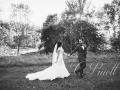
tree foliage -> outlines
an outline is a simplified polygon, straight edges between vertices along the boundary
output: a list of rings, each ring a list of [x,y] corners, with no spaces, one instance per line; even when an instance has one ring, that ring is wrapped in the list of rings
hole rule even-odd
[[[41,36],[41,41],[44,42],[45,51],[46,53],[54,51],[53,50],[54,45],[55,47],[56,42],[60,40],[61,41],[62,40],[62,36],[64,33],[64,28],[58,25],[52,25],[48,27],[42,29]]]
[[[115,48],[115,50],[119,49],[120,39],[119,37],[120,33],[119,34],[120,30],[120,0],[114,0],[110,3],[112,4],[106,4],[104,5],[104,9],[106,12],[110,20],[111,25],[112,23],[114,34],[113,32],[113,37],[111,37],[110,42],[111,40],[111,44],[114,50]],[[116,18],[117,17],[119,18]]]
[[[58,40],[62,41],[63,45],[64,48],[66,52],[71,52],[71,48],[73,50],[78,42],[79,40],[80,38],[81,40],[80,33],[84,34],[83,35],[82,38],[85,44],[87,45],[91,45],[93,49],[94,46],[94,52],[100,44],[104,42],[104,40],[102,36],[97,32],[98,30],[95,26],[91,24],[86,21],[81,21],[83,22],[77,21],[78,22],[74,23],[74,27],[72,31],[73,34],[71,34],[71,30],[69,29],[68,29],[59,23],[58,25],[52,25],[46,28],[44,28],[42,29],[41,38],[42,42],[44,42],[45,51],[48,52],[52,52],[53,48],[57,41],[60,41]],[[81,29],[82,26],[82,31]],[[81,24],[81,28],[80,26]],[[71,46],[72,44],[72,48]],[[91,50],[93,50],[92,48]]]
[[[10,28],[8,23],[0,21],[0,45],[3,45],[7,43],[9,38],[9,32]]]
[[[45,22],[43,24],[43,28],[48,27],[48,26],[56,24],[58,17],[57,19],[57,14],[53,14],[55,15],[48,15]]]

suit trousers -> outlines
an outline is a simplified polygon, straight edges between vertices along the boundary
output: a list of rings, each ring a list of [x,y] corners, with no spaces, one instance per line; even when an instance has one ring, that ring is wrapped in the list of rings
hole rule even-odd
[[[80,76],[84,75],[83,74],[83,70],[86,66],[86,61],[83,61],[79,62],[79,68],[74,72],[79,73],[80,73]]]

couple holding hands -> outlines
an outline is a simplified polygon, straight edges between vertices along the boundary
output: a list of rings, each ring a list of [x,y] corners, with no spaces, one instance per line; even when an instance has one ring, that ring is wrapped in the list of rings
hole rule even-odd
[[[75,74],[79,76],[81,78],[83,78],[83,70],[86,66],[86,59],[87,51],[87,47],[80,39],[79,42],[75,49],[69,54],[67,55],[64,51],[62,47],[62,43],[61,42],[57,42],[57,43],[54,48],[52,61],[52,65],[44,70],[43,71],[39,71],[35,73],[31,73],[26,75],[26,79],[27,78],[30,80],[37,80],[35,79],[42,80],[53,80],[57,78],[61,78],[68,77],[70,74],[66,67],[64,62],[63,57],[64,54],[68,56],[69,58],[74,52],[78,52],[78,56],[79,66],[80,66],[76,71],[75,69]]]

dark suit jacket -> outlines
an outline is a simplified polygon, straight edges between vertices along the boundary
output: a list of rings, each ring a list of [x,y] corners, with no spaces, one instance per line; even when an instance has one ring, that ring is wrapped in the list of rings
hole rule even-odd
[[[84,46],[84,51],[81,44],[78,44],[74,50],[72,51],[70,55],[71,55],[75,52],[78,52],[78,60],[79,62],[84,61],[85,61],[87,53],[87,47]]]

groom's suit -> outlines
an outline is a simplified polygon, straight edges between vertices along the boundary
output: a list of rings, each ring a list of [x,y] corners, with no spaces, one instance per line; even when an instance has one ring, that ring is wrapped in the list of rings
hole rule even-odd
[[[80,76],[83,77],[83,70],[86,66],[86,59],[87,51],[87,47],[86,46],[82,46],[82,44],[80,42],[76,47],[71,53],[70,55],[71,55],[75,52],[77,51],[78,53],[78,60],[80,64],[80,68],[74,72],[78,73],[77,74],[80,72]]]

